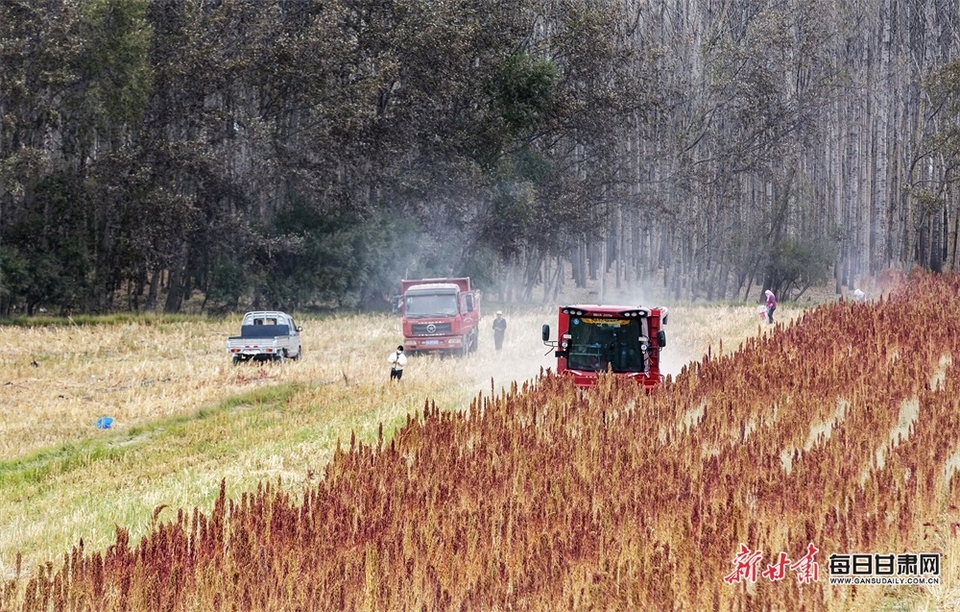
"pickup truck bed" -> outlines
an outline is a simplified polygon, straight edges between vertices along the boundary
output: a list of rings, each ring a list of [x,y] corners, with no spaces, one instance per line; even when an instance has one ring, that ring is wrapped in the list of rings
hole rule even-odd
[[[230,338],[233,339],[271,338],[279,336],[285,336],[289,335],[289,326],[285,325],[243,325],[241,328],[241,335]]]

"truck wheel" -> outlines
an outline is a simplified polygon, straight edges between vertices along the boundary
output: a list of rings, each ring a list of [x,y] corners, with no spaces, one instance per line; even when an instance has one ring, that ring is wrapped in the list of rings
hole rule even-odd
[[[275,360],[282,364],[284,363],[285,359],[285,348],[283,351],[275,355]]]
[[[232,359],[233,363],[234,366],[239,365],[239,364],[241,361],[241,357],[238,355],[234,355]]]

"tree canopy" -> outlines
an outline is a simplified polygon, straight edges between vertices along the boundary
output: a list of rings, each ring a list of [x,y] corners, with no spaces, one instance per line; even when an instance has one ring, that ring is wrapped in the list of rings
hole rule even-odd
[[[942,0],[910,4],[902,16],[871,0],[837,4],[823,0],[688,2],[493,0],[294,0],[2,0],[0,9],[0,314],[48,308],[75,311],[207,309],[220,312],[255,305],[288,308],[386,308],[402,277],[468,274],[504,299],[533,299],[536,286],[547,300],[569,274],[578,285],[597,278],[632,296],[655,285],[672,298],[745,298],[762,287],[795,296],[833,276],[840,291],[891,267],[956,268],[960,227],[956,190],[960,7]]]

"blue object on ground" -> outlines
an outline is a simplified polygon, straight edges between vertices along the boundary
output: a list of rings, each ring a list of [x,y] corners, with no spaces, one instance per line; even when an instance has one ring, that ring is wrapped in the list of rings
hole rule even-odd
[[[104,416],[96,421],[96,427],[100,429],[108,429],[112,426],[114,419],[108,416]]]

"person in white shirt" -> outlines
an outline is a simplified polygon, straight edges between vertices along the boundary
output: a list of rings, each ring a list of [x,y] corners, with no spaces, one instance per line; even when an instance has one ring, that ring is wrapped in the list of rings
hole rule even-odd
[[[404,347],[400,344],[395,352],[391,353],[387,360],[391,365],[390,378],[398,380],[402,379],[403,367],[406,365],[407,359],[404,353]]]

